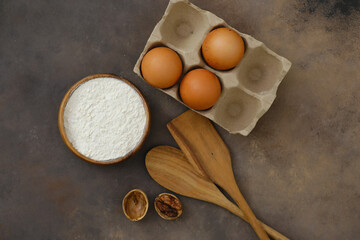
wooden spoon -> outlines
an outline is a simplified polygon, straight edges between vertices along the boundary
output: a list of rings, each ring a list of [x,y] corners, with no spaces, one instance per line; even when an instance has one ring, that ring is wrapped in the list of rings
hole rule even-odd
[[[162,186],[172,191],[185,196],[197,199],[215,204],[224,208],[248,222],[248,220],[242,210],[241,210],[224,196],[212,181],[192,167],[180,149],[168,146],[159,146],[152,149],[147,153],[145,161],[148,172],[154,180]],[[289,240],[288,238],[265,224],[260,222],[261,225],[270,236],[277,240]]]
[[[168,129],[183,152],[189,161],[193,166],[211,179],[215,183],[224,189],[234,200],[243,211],[254,230],[261,240],[269,240],[268,236],[262,227],[244,198],[239,189],[235,180],[232,167],[230,153],[227,147],[211,123],[208,119],[190,110],[188,110],[167,124]]]

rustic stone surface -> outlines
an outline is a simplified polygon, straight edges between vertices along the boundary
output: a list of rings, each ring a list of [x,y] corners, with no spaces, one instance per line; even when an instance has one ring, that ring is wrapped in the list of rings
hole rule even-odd
[[[149,148],[162,144],[177,146],[165,127],[166,123],[187,109],[168,96],[144,83],[132,70],[137,58],[154,26],[165,10],[168,1],[127,1],[123,0],[99,1],[39,1],[0,1],[0,239],[155,239],[160,237],[170,239],[257,239],[251,228],[240,219],[217,206],[180,196],[184,209],[183,214],[177,221],[166,221],[157,216],[154,208],[150,208],[146,217],[138,223],[130,222],[122,213],[121,200],[130,189],[140,188],[148,194],[151,207],[154,198],[165,190],[150,178],[145,168],[144,157]],[[242,32],[247,33],[262,41],[271,49],[293,62],[292,68],[278,90],[278,96],[270,110],[262,117],[253,132],[247,137],[232,135],[217,127],[231,151],[236,178],[243,193],[259,218],[292,239],[356,239],[360,234],[360,70],[360,5],[358,1],[288,1],[284,0],[266,1],[217,1],[193,0],[194,4],[211,11]],[[130,159],[112,166],[96,166],[81,160],[71,153],[62,141],[57,128],[57,113],[61,99],[70,86],[85,76],[103,72],[110,72],[123,76],[138,86],[149,102],[152,114],[151,131],[142,150]]]

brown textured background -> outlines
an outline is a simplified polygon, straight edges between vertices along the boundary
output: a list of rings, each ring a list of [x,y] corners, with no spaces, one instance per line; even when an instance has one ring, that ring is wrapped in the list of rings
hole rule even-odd
[[[168,222],[161,219],[151,206],[145,219],[137,223],[129,222],[122,213],[121,202],[126,192],[133,188],[142,188],[152,201],[157,194],[165,190],[151,179],[144,166],[144,156],[151,147],[162,144],[176,145],[165,127],[166,123],[187,109],[180,104],[146,84],[131,71],[155,24],[161,18],[168,1],[115,0],[103,1],[87,0],[42,1],[0,0],[0,236],[0,240],[87,239],[257,239],[251,228],[240,219],[219,207],[181,196],[185,209],[182,217],[176,221]],[[360,3],[356,0],[329,1],[325,0],[291,1],[284,0],[264,1],[217,1],[193,0],[195,4],[216,14],[242,32],[247,33],[262,41],[273,50],[294,62],[291,70],[279,88],[277,99],[249,136],[232,135],[217,127],[231,150],[236,178],[243,193],[259,218],[292,239],[359,239],[360,230]],[[112,72],[128,79],[138,86],[149,102],[153,119],[150,134],[142,150],[125,162],[111,166],[96,166],[80,160],[67,149],[60,137],[57,127],[57,111],[62,98],[69,87],[84,76],[103,72]]]

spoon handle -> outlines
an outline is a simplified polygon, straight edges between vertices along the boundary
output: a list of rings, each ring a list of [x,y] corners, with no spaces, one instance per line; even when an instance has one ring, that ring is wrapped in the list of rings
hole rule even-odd
[[[235,181],[233,182],[235,183],[224,186],[223,185],[224,188],[234,200],[240,208],[244,213],[247,218],[249,223],[253,228],[256,233],[261,240],[270,240],[268,236],[251,209],[240,191]]]
[[[249,222],[243,211],[241,209],[224,197],[224,198],[221,202],[215,203],[218,205],[226,209],[235,215],[243,219],[244,221]],[[261,225],[263,228],[273,239],[278,240],[291,240],[285,236],[274,229],[258,220]]]

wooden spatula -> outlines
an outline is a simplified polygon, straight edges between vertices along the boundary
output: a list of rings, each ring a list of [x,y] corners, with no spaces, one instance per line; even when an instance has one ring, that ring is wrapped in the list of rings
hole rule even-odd
[[[148,172],[155,181],[164,187],[172,191],[185,196],[197,199],[215,204],[224,208],[248,222],[246,217],[242,210],[241,210],[224,196],[212,181],[192,167],[180,149],[168,146],[159,146],[152,149],[147,153],[145,161]],[[263,223],[260,224],[270,236],[277,240],[290,240],[280,233]]]
[[[242,210],[256,233],[261,240],[269,240],[268,236],[262,227],[240,191],[235,180],[232,167],[230,153],[227,147],[211,123],[208,119],[190,110],[188,110],[167,124],[168,129],[183,152],[191,164],[228,193]]]

